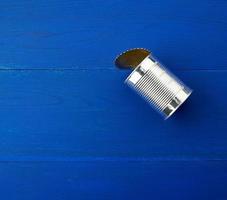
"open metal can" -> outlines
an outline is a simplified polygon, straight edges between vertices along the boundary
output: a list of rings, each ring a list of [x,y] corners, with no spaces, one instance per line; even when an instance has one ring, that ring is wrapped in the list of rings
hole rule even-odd
[[[116,59],[115,63],[118,67],[123,68],[133,68],[133,70],[124,82],[139,94],[151,105],[166,119],[172,115],[185,100],[189,97],[192,92],[192,90],[188,87],[165,68],[148,50],[142,49],[133,49],[123,53]]]

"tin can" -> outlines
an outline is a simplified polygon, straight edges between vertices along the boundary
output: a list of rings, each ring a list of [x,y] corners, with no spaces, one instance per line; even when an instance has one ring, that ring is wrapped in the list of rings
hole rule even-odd
[[[137,66],[133,66],[133,70],[130,74],[125,81],[126,84],[140,95],[154,108],[166,119],[170,117],[189,96],[193,91],[188,87],[181,81],[164,67],[151,53],[146,50],[147,54],[144,55],[137,60]],[[124,52],[120,57],[124,56]]]

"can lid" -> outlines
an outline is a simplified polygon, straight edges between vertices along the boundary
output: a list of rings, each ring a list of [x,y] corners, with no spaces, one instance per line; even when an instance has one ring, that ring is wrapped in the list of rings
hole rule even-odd
[[[150,55],[151,52],[143,48],[135,48],[126,51],[122,53],[115,59],[115,63],[116,67],[117,67],[121,69],[133,69],[137,67],[146,57]]]

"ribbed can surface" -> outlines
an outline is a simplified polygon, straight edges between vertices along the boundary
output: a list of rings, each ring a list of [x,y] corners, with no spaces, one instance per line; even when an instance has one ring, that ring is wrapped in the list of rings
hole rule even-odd
[[[147,101],[166,118],[172,115],[174,112],[188,97],[191,94],[192,90],[190,89],[167,70],[155,59],[150,55],[142,61],[139,66],[135,68],[125,81],[126,85],[127,84],[143,97]]]

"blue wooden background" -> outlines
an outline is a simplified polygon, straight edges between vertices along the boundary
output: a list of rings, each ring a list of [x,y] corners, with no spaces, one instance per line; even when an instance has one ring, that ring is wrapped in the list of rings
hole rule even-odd
[[[173,0],[107,1],[103,0],[89,1],[57,0],[0,0],[0,177],[0,200],[36,200],[51,199],[55,200],[96,199],[110,200],[121,199],[163,199],[199,200],[204,199],[227,200],[227,17],[227,0],[185,0]],[[165,121],[122,83],[129,72],[116,70],[113,64],[115,56],[126,49],[134,47],[144,47],[149,49],[172,71],[195,91],[190,98],[173,117]]]

